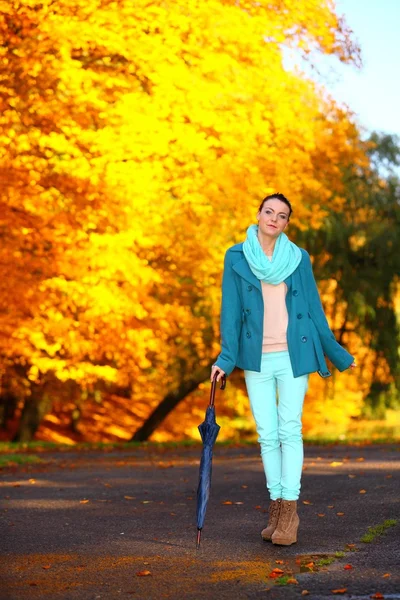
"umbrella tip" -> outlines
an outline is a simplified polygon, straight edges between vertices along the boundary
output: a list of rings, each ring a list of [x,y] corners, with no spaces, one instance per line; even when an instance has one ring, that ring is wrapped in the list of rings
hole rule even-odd
[[[196,546],[197,550],[200,548],[201,534],[201,529],[198,529],[197,536]]]

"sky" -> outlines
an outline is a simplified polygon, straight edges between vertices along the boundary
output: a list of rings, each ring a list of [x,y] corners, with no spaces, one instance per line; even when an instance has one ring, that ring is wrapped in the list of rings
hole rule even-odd
[[[347,104],[357,115],[359,123],[369,131],[377,131],[400,135],[400,0],[336,0],[337,13],[345,15],[346,19],[361,47],[363,63],[361,70],[347,65],[336,65],[337,77],[329,77],[327,87],[336,99]]]

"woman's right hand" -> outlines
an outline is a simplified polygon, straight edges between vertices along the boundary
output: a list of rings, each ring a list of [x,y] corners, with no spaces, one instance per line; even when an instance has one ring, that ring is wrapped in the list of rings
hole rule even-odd
[[[217,365],[213,365],[211,371],[210,381],[212,382],[214,378],[216,372],[218,372],[216,380],[218,383],[222,377],[226,375],[224,371],[219,367]]]

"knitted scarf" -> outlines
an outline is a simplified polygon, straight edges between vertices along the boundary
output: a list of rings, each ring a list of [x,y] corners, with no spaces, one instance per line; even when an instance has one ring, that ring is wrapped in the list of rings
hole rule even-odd
[[[301,260],[302,256],[300,248],[290,241],[286,234],[282,232],[277,238],[274,249],[272,259],[268,259],[263,250],[258,239],[258,225],[253,225],[248,228],[246,240],[243,244],[243,252],[251,270],[258,279],[264,282],[276,285],[282,282],[295,271]]]

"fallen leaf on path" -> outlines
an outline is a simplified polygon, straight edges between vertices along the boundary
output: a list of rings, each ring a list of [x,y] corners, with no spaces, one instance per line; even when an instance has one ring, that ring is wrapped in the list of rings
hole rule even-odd
[[[278,564],[284,564],[284,561],[282,560],[277,560],[279,559],[275,560],[275,563]]]
[[[364,489],[362,489],[360,490],[359,491],[360,494],[365,494],[366,492],[366,490]]]
[[[19,487],[22,485],[17,483],[12,485],[14,486],[12,487]],[[37,585],[36,583],[35,585]]]
[[[337,516],[344,516],[345,513],[341,512],[337,512],[337,514],[336,512]]]
[[[312,505],[313,503],[307,500],[304,500],[302,501],[304,505]]]
[[[231,505],[234,503],[231,501],[225,501],[221,503],[224,505]]]
[[[346,546],[350,549],[351,549],[355,548],[355,544],[346,544]]]
[[[379,600],[384,599],[384,595],[381,593],[378,592],[370,596],[370,598]]]
[[[391,474],[389,474],[384,477],[389,479],[393,477]]]
[[[348,477],[350,478],[354,478],[357,476],[353,474],[348,474]]]
[[[36,480],[32,478],[30,480],[29,478],[29,483],[33,484],[36,483]]]
[[[134,497],[125,495],[124,498],[129,500],[134,499],[136,498]]]
[[[304,566],[308,568],[312,568],[314,566],[314,562],[312,562],[314,561],[310,562],[304,565]]]
[[[331,468],[332,467],[336,467],[339,466],[343,464],[343,462],[339,461],[334,461],[330,463]]]
[[[345,570],[349,570],[353,569],[352,565],[350,564],[346,564],[344,567]]]
[[[102,484],[106,487],[110,488],[114,487],[112,485],[108,483],[106,483]]]
[[[87,499],[83,499],[85,500],[80,500],[80,503],[84,504],[89,502],[89,500]]]
[[[242,485],[241,488],[246,489],[249,487],[246,485]]]
[[[257,509],[259,509],[263,508],[259,505],[258,505],[253,508]]]
[[[269,574],[269,578],[277,578],[284,574],[284,571],[278,568],[276,568]]]
[[[144,500],[140,502],[143,504],[146,504],[151,503],[154,501],[148,500]]]
[[[334,507],[334,505],[328,505],[329,510],[330,509],[333,509]]]
[[[298,584],[298,581],[294,578],[290,578],[285,582],[288,584]]]
[[[318,517],[325,517],[325,513],[318,513]]]
[[[332,590],[330,591],[334,594],[342,594],[346,593],[347,589],[348,588],[341,588]]]
[[[136,572],[136,576],[147,576],[151,575],[151,572],[148,570],[144,570],[142,571]]]
[[[51,565],[43,565],[42,567],[43,569],[47,569],[51,568]]]
[[[244,503],[240,501],[236,502],[233,503],[236,505],[243,505]]]
[[[304,596],[309,595],[310,592],[308,590],[304,589],[303,591],[302,589],[301,595]]]
[[[381,577],[386,578],[387,578],[391,576],[391,574],[390,573],[386,573]]]
[[[355,460],[358,462],[366,461],[365,460],[365,458],[363,457],[359,457]]]

